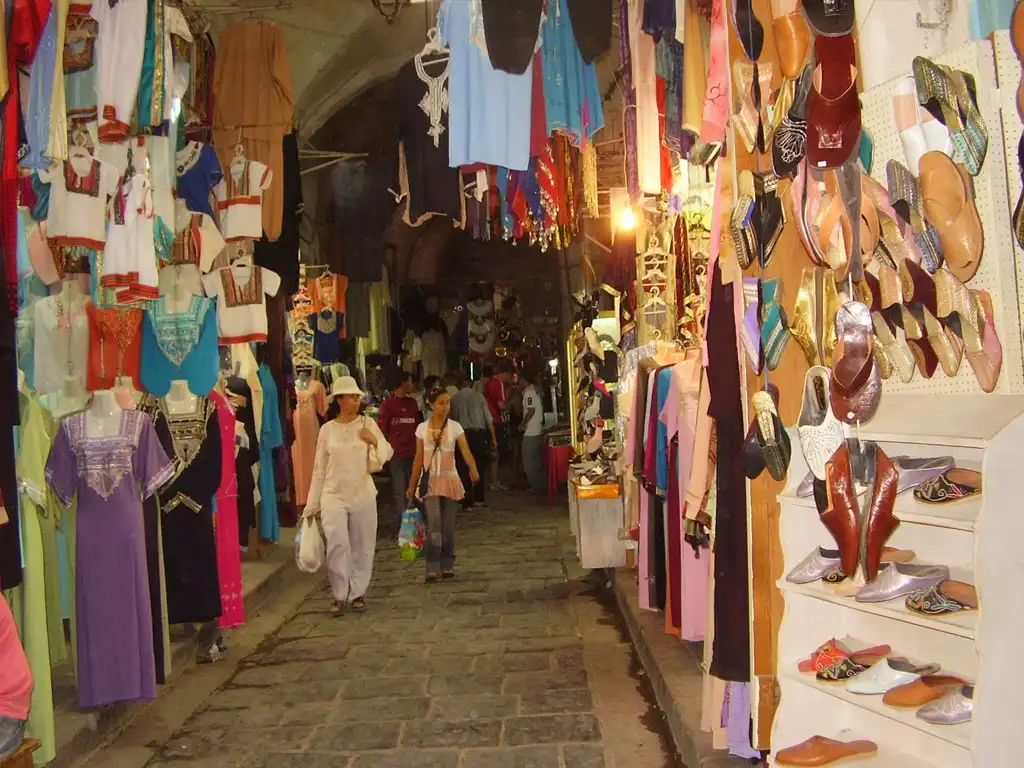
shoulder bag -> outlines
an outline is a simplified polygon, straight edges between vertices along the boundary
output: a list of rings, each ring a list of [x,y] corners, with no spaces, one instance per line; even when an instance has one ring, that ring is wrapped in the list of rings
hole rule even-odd
[[[383,465],[379,460],[377,451],[375,447],[367,443],[367,472],[371,474],[377,473],[383,470]],[[365,416],[363,418],[363,424],[364,428],[369,429],[366,425],[367,420]]]

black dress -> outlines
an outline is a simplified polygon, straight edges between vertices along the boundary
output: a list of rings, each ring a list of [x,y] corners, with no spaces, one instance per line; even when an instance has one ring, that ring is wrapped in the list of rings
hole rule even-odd
[[[460,170],[449,166],[448,93],[448,61],[415,58],[400,69],[396,79],[396,100],[399,119],[398,136],[405,163],[405,178],[408,190],[408,222],[414,226],[421,224],[432,215],[446,216],[461,224],[465,215]]]
[[[159,494],[155,494],[143,500],[144,527],[147,562],[147,572],[152,619],[156,682],[161,685],[166,682],[166,653],[163,628],[165,611],[164,599],[162,555],[160,521]],[[158,418],[159,410],[157,399],[149,396],[138,409],[148,414],[153,421],[159,439],[165,450],[172,443],[166,420]]]
[[[741,457],[745,435],[734,307],[733,284],[722,285],[720,268],[716,264],[713,276],[707,326],[708,374],[710,392],[709,415],[715,420],[718,440],[716,481],[717,505],[715,525],[714,640],[710,673],[724,681],[745,682],[750,681],[750,630],[748,560],[748,534],[746,504],[746,486]]]
[[[174,456],[176,472],[171,481],[159,491],[162,525],[164,562],[169,623],[204,623],[221,616],[220,582],[218,573],[213,512],[214,497],[221,483],[222,471],[221,439],[215,404],[207,398],[199,398],[196,411],[186,414],[170,414],[162,398],[156,419],[166,421],[167,430],[157,430],[170,436],[170,445],[165,445],[168,455]]]
[[[247,547],[249,543],[249,531],[256,526],[255,483],[251,468],[260,461],[260,454],[250,387],[242,377],[233,376],[228,379],[227,388],[230,392],[244,399],[244,404],[236,405],[236,419],[243,424],[249,445],[240,445],[236,451],[236,467],[238,491],[238,513],[240,546]]]

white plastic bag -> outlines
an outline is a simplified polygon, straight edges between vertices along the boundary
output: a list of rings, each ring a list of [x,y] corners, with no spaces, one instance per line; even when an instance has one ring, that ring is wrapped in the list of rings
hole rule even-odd
[[[299,535],[300,540],[296,556],[296,562],[299,569],[308,573],[317,573],[325,563],[325,543],[318,524],[315,519],[306,517],[303,521],[301,531]]]

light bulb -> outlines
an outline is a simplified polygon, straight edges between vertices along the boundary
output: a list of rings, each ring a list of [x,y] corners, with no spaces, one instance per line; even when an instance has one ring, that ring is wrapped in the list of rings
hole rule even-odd
[[[624,207],[618,214],[616,224],[616,228],[620,230],[627,231],[633,230],[636,225],[636,217],[632,207]]]

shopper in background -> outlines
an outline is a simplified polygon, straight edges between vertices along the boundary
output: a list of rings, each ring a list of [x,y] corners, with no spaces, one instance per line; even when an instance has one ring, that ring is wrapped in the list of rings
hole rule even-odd
[[[459,382],[462,376],[461,371],[451,371],[442,378],[442,384],[451,399],[453,398],[459,389]]]
[[[27,659],[19,637],[12,612],[4,597],[0,594],[0,759],[17,751],[22,743],[26,721],[28,717],[33,687],[33,681]]]
[[[411,473],[416,450],[416,427],[423,420],[421,411],[412,395],[415,386],[413,374],[406,372],[399,372],[396,377],[392,395],[381,404],[378,421],[382,434],[392,447],[394,452],[387,465],[392,487],[393,498],[395,503],[396,523],[400,522],[401,515],[405,508],[405,491]]]
[[[455,455],[456,445],[469,470],[470,479],[474,484],[481,479],[461,425],[449,418],[450,398],[443,388],[437,387],[426,397],[432,409],[431,417],[416,428],[417,446],[415,462],[407,491],[408,499],[422,498],[426,512],[426,583],[434,583],[440,578],[454,579],[455,543],[455,520],[460,501],[464,496],[464,488],[457,471]],[[421,494],[419,489],[420,477],[423,472],[428,473],[425,491]]]
[[[359,415],[363,394],[352,377],[344,376],[334,382],[331,395],[339,405],[339,415],[320,428],[305,517],[320,516],[327,543],[326,551],[328,576],[334,599],[329,609],[332,615],[341,616],[348,603],[354,611],[366,610],[364,596],[371,579],[377,531],[377,491],[370,471],[375,461],[383,464],[392,457],[393,449],[374,420]]]
[[[481,376],[472,386],[473,389],[478,392],[484,394],[488,383],[494,372],[492,366],[486,365],[481,368]]]
[[[492,453],[496,453],[497,443],[493,419],[485,397],[480,393],[473,390],[469,378],[462,374],[459,381],[460,387],[451,400],[450,416],[463,427],[470,450],[475,460],[481,478],[486,472],[491,460]],[[465,490],[465,496],[462,504],[464,512],[471,512],[475,506],[485,506],[485,484],[483,479],[470,483],[468,464],[457,455],[458,470]]]
[[[511,446],[508,437],[509,405],[506,392],[507,385],[511,382],[512,374],[511,368],[506,365],[491,375],[485,388],[484,394],[489,406],[497,435],[498,453],[491,465],[491,490],[507,491],[508,487],[499,480],[500,461],[509,459]]]
[[[538,385],[540,377],[537,373],[531,372],[524,377],[527,385],[523,393],[523,403],[524,413],[521,428],[523,436],[522,451],[523,466],[531,489],[535,494],[545,491],[545,477],[543,443],[544,408]]]
[[[433,375],[424,378],[423,395],[423,405],[422,410],[423,416],[423,420],[429,419],[433,414],[427,399],[430,393],[440,385],[440,377]]]
[[[512,484],[514,488],[525,487],[526,478],[522,463],[522,434],[520,428],[524,416],[523,399],[523,392],[526,385],[524,380],[517,373],[513,373],[509,384],[506,388],[506,392],[509,403],[507,432],[510,448],[512,471]]]

